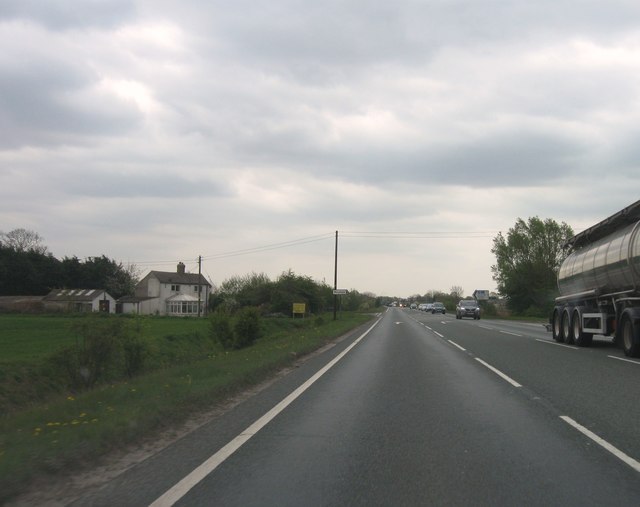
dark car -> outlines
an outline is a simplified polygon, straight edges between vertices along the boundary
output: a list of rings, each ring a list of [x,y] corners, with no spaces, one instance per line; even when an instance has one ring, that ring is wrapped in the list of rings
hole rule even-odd
[[[460,300],[456,307],[456,318],[460,319],[464,317],[471,317],[475,319],[480,319],[480,308],[476,300]]]
[[[443,303],[438,302],[434,302],[431,308],[431,312],[432,314],[439,313],[445,314],[446,313],[446,309]]]

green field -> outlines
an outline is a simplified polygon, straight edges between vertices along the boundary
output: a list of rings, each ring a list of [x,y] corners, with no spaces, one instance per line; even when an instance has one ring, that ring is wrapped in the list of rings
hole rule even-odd
[[[210,338],[208,319],[145,318],[135,321],[151,345],[152,356],[144,373],[131,378],[101,383],[92,389],[72,391],[65,387],[64,378],[53,379],[49,370],[40,371],[59,347],[73,346],[79,338],[72,332],[78,321],[78,317],[0,315],[0,401],[4,400],[5,406],[0,408],[0,504],[25,489],[35,477],[72,472],[79,467],[89,467],[101,456],[113,449],[177,424],[198,411],[209,409],[240,390],[268,378],[274,372],[350,330],[372,319],[372,315],[344,312],[336,322],[329,316],[295,320],[288,318],[262,319],[262,337],[253,346],[239,350],[224,350]]]
[[[73,345],[78,337],[73,331],[74,325],[85,316],[56,315],[52,316],[16,315],[0,315],[0,363],[15,362],[23,362],[34,363],[44,358],[63,347]],[[153,339],[158,339],[168,335],[176,335],[188,333],[206,333],[208,329],[208,321],[204,319],[159,317],[141,318],[146,334]]]

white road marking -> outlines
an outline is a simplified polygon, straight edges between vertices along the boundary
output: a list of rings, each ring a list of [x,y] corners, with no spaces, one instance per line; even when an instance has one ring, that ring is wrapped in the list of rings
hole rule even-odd
[[[597,435],[567,416],[560,416],[560,418],[611,453],[619,459],[634,469],[635,471],[640,472],[640,462],[629,456]]]
[[[523,337],[523,335],[515,333],[504,331],[500,330],[499,332],[505,334],[521,337]]]
[[[481,325],[478,325],[478,327],[488,330],[494,330],[495,328],[490,327]]]
[[[214,470],[295,400],[354,348],[381,321],[379,319],[348,347],[314,375],[231,441],[214,454],[152,503],[149,507],[167,507],[172,505],[182,498],[190,490]]]
[[[580,348],[578,347],[568,345],[560,343],[558,343],[554,341],[545,340],[541,339],[537,339],[535,340],[541,343],[548,344],[549,344],[562,347],[567,348],[574,350],[580,350]]]
[[[466,349],[456,343],[451,340],[446,340],[450,343],[461,350],[462,351],[466,351]]]
[[[627,362],[635,364],[640,365],[640,362],[624,358],[608,355],[607,357],[621,361]]]
[[[441,334],[434,330],[432,331],[437,335],[442,338],[444,338],[444,335]]]
[[[515,387],[521,387],[523,386],[502,372],[479,358],[475,358],[475,359],[489,369],[508,382]]]

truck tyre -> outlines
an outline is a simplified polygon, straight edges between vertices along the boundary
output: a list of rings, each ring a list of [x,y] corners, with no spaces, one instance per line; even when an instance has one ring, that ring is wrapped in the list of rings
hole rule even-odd
[[[576,345],[580,347],[586,347],[592,344],[593,335],[589,333],[584,333],[582,327],[581,316],[579,310],[575,309],[571,320],[572,326],[572,332]]]
[[[573,344],[574,342],[573,330],[571,317],[572,313],[570,307],[566,307],[562,312],[562,316],[561,320],[562,324],[561,328],[562,330],[562,335],[566,344]]]
[[[561,317],[562,313],[560,307],[556,307],[552,315],[552,319],[551,323],[552,327],[552,334],[553,338],[556,342],[560,343],[564,342],[564,338],[562,334],[561,321]]]
[[[640,325],[638,324],[630,313],[624,313],[621,320],[620,333],[620,339],[625,355],[632,357],[640,357]]]

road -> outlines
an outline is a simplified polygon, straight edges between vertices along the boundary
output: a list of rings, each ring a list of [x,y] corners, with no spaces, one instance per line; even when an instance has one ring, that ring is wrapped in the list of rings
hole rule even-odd
[[[556,345],[541,325],[493,320],[457,320],[452,315],[436,315],[392,307],[372,323],[306,362],[259,393],[73,504],[78,505],[280,506],[347,505],[640,505],[640,399],[638,393],[640,362],[630,362],[609,341],[596,339],[592,349]]]

